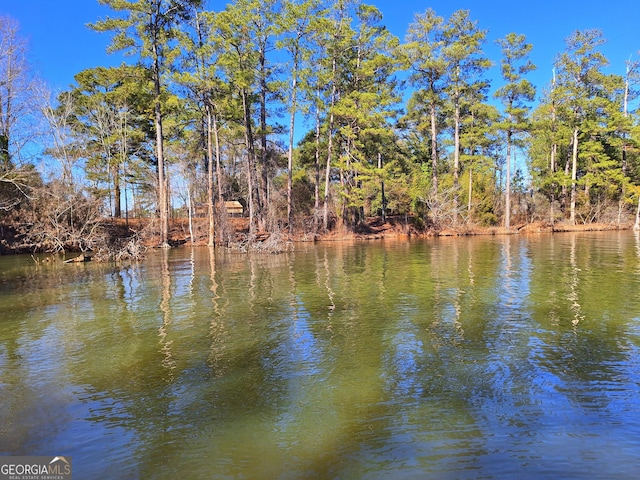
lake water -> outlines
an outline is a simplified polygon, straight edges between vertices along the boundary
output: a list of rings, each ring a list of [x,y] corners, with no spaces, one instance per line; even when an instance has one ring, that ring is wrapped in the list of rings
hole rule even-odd
[[[0,258],[0,455],[71,455],[75,479],[316,479],[637,478],[640,464],[640,237],[632,232],[592,233],[296,245],[295,252],[278,255],[243,255],[205,248],[155,251],[142,264],[121,268],[96,264],[37,264],[28,256]]]

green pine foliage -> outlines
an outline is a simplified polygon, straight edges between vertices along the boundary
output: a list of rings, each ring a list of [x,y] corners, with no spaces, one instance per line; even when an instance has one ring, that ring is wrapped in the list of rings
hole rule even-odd
[[[576,31],[556,57],[554,74],[547,85],[533,85],[526,77],[536,68],[528,59],[533,47],[522,34],[512,33],[496,40],[463,9],[446,18],[429,9],[415,16],[402,41],[390,33],[378,8],[357,0],[235,0],[225,5],[199,1],[141,0],[99,0],[115,13],[90,27],[111,35],[110,50],[130,52],[131,63],[117,68],[97,67],[78,73],[75,84],[56,98],[52,117],[65,131],[47,151],[52,157],[84,168],[82,180],[116,217],[123,213],[122,199],[132,197],[152,214],[170,211],[184,182],[195,205],[210,206],[210,243],[215,239],[214,225],[224,217],[223,201],[238,200],[247,207],[252,235],[286,226],[291,234],[301,228],[323,231],[338,223],[356,231],[367,217],[397,215],[414,219],[416,224],[438,228],[454,225],[510,226],[532,221],[565,222],[632,222],[640,194],[640,131],[637,108],[640,66],[631,59],[623,74],[608,73],[626,67],[610,65],[600,50],[605,40],[599,30]],[[19,155],[10,148],[11,130],[0,131],[0,167]],[[488,58],[484,50],[491,39],[500,47],[500,58]],[[500,74],[489,82],[492,65]]]

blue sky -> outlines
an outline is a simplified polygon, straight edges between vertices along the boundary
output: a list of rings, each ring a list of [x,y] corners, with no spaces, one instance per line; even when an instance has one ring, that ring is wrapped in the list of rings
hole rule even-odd
[[[626,60],[631,56],[638,60],[640,48],[640,0],[561,0],[551,1],[485,0],[440,0],[420,1],[390,0],[368,0],[382,11],[385,23],[392,32],[402,39],[416,12],[422,12],[431,7],[441,16],[446,18],[459,9],[468,9],[480,28],[488,30],[488,42],[485,51],[495,62],[499,61],[499,52],[493,41],[511,32],[525,34],[534,47],[531,57],[539,70],[529,78],[541,90],[551,77],[553,57],[564,49],[566,39],[575,29],[600,28],[608,41],[603,50],[611,62],[611,72],[623,74]],[[98,4],[97,0],[0,0],[0,15],[8,15],[19,21],[21,35],[30,41],[30,59],[33,67],[55,92],[65,89],[73,82],[74,75],[84,69],[104,65],[117,65],[123,58],[106,54],[105,50],[110,40],[109,35],[93,32],[85,26],[110,13],[109,9]],[[210,0],[210,8],[219,9],[227,2]]]

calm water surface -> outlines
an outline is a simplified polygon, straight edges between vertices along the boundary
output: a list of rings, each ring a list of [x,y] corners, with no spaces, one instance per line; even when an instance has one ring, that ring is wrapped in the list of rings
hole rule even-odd
[[[640,237],[632,232],[616,232],[344,244],[298,245],[294,254],[249,256],[200,248],[154,252],[143,264],[123,268],[101,265],[35,265],[30,257],[0,258],[0,455],[71,455],[76,479],[272,479],[637,478],[640,465]]]

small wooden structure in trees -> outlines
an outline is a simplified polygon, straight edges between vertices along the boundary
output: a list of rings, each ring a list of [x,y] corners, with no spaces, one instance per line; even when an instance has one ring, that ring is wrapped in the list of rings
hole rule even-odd
[[[242,204],[238,201],[225,201],[225,207],[227,214],[233,217],[234,216],[242,216],[244,212],[244,208]]]

